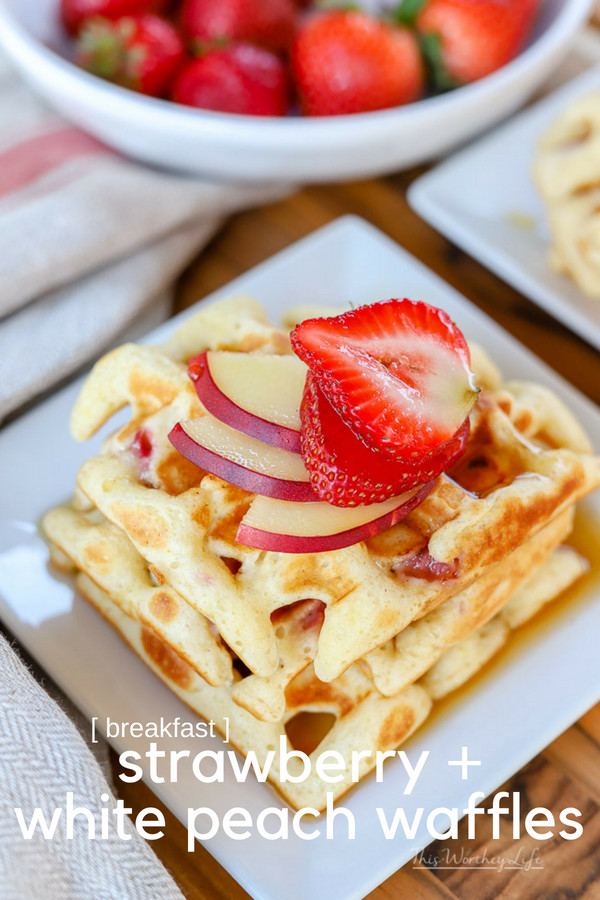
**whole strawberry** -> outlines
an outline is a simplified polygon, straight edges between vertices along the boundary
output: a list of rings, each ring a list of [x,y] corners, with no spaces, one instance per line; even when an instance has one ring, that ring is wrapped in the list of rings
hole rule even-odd
[[[75,61],[85,69],[105,79],[145,94],[164,97],[184,58],[183,42],[175,28],[167,21],[157,16],[145,14],[134,16],[126,16],[114,21],[100,18],[90,20],[84,26],[76,43]]]
[[[180,73],[173,88],[172,98],[175,102],[194,107],[232,113],[262,116],[282,116],[286,113],[288,104],[288,83],[285,65],[278,56],[262,48],[248,44],[234,43],[224,47],[211,50],[188,64]]]
[[[416,99],[422,94],[424,86],[424,71],[416,38],[409,30],[389,25],[358,11],[334,11],[315,14],[308,18],[296,34],[292,54],[293,71],[303,112],[308,115],[317,116],[356,113],[396,106]]]
[[[416,26],[423,38],[423,47],[431,66],[436,86],[442,89],[475,81],[490,74],[506,64],[518,54],[531,30],[541,0],[426,0],[416,18]]]
[[[298,11],[294,0],[212,0],[185,0],[181,13],[181,26],[188,38],[200,49],[204,46],[226,41],[245,42],[256,44],[276,52],[287,50],[291,43]]]
[[[100,16],[111,19],[116,19],[126,15],[160,12],[167,6],[166,0],[61,0],[60,7],[60,13],[63,24],[69,34],[74,35],[78,34],[84,22],[93,17]]]

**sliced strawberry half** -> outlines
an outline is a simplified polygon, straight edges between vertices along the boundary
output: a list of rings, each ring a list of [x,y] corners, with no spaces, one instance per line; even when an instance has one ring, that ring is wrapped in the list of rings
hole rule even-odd
[[[305,320],[290,335],[295,353],[316,373],[322,391],[350,429],[372,449],[381,451],[400,462],[421,459],[433,453],[454,436],[474,405],[477,395],[473,374],[470,370],[470,355],[464,336],[446,313],[425,303],[408,300],[392,299],[346,312],[337,317]]]
[[[414,487],[431,481],[463,454],[469,434],[469,419],[465,421],[451,440],[427,457],[400,462],[367,447],[344,422],[329,402],[319,386],[318,375],[309,371],[301,405],[301,450],[303,461],[309,472],[312,486],[319,498],[337,506],[348,507],[381,503]]]

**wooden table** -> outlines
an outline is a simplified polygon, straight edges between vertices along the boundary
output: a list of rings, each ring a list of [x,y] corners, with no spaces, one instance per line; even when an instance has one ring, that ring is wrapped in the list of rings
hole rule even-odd
[[[280,203],[235,216],[184,276],[178,286],[177,309],[182,309],[313,230],[348,212],[360,215],[384,231],[491,316],[592,399],[600,404],[600,354],[444,239],[415,215],[406,203],[406,187],[420,172],[415,171],[391,178],[333,186],[309,188]],[[511,857],[529,855],[537,845],[543,868],[529,871],[476,869],[453,871],[429,868],[420,863],[409,863],[368,896],[373,900],[443,900],[481,900],[485,898],[544,898],[594,900],[600,896],[600,703],[512,778],[505,790],[521,792],[523,818],[529,808],[544,806],[556,813],[570,805],[583,812],[584,836],[571,842],[558,838],[543,843],[528,838],[516,843],[507,829],[500,840],[487,842],[479,825],[477,842],[461,838],[457,842],[468,854]],[[202,847],[188,855],[185,829],[163,808],[167,822],[165,837],[152,845],[190,900],[240,900],[249,897]],[[125,787],[117,780],[122,796],[134,810],[161,804],[142,783]]]

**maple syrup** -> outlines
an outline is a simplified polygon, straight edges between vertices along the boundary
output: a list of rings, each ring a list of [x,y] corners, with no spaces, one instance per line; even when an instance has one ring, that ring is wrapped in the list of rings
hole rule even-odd
[[[576,510],[573,530],[563,543],[578,551],[589,563],[589,570],[570,587],[548,603],[530,620],[511,632],[505,644],[480,670],[463,685],[433,704],[432,712],[418,731],[419,738],[434,724],[452,713],[456,706],[462,704],[466,698],[512,660],[525,654],[533,643],[555,628],[559,628],[575,610],[592,603],[597,603],[600,592],[600,520],[583,502]]]

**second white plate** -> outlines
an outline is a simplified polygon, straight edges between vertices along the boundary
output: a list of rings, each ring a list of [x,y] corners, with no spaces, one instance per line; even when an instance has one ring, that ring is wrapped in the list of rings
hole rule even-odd
[[[589,299],[568,279],[553,272],[548,264],[549,237],[542,204],[533,183],[531,173],[537,145],[542,133],[555,117],[576,98],[600,88],[600,65],[589,70],[485,137],[456,154],[416,181],[409,190],[409,201],[417,212],[447,237],[600,350],[600,301]]]

